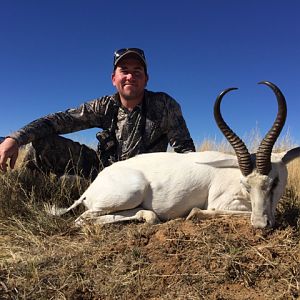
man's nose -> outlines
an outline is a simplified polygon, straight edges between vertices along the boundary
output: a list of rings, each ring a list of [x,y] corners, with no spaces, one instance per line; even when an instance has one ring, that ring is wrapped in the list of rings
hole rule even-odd
[[[128,73],[127,76],[127,80],[133,80],[134,78],[134,77],[133,73]]]

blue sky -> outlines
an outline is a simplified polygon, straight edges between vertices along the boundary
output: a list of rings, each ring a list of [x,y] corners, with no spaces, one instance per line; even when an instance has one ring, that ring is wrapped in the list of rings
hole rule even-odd
[[[288,132],[296,144],[300,142],[299,108],[300,82],[300,1],[296,0],[219,0],[153,1],[131,0],[126,1],[76,0],[0,0],[0,103],[1,107],[0,134],[5,136],[29,122],[43,115],[75,107],[83,102],[100,96],[112,94],[115,90],[111,83],[112,56],[115,49],[127,47],[139,47],[145,49],[150,77],[148,90],[167,92],[180,103],[191,134],[197,144],[206,139],[222,139],[214,122],[212,110],[216,96],[225,88],[232,87],[240,88],[224,98],[222,112],[227,123],[242,137],[257,127],[263,135],[272,124],[277,112],[277,104],[274,96],[268,86],[258,85],[258,81],[267,80],[276,83],[285,95],[288,105],[288,116],[283,135]],[[89,130],[71,136],[85,143],[94,143],[96,130]]]

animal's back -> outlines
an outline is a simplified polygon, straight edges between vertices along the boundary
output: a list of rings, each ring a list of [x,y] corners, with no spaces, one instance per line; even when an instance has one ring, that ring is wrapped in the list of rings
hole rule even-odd
[[[123,161],[117,163],[117,165],[124,165],[128,166],[139,167],[140,165],[147,166],[154,169],[161,168],[159,167],[165,168],[170,166],[170,163],[174,164],[178,163],[183,162],[187,164],[196,163],[204,163],[227,159],[236,159],[236,155],[226,154],[221,152],[215,151],[204,151],[202,152],[176,153],[174,152],[161,152],[142,154],[136,156],[127,160]],[[111,166],[117,166],[115,164]]]

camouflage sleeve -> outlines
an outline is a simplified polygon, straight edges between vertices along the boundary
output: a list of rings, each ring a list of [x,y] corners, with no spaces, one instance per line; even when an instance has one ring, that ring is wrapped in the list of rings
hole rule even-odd
[[[195,146],[193,141],[191,137],[182,113],[180,105],[173,99],[169,96],[168,113],[168,137],[170,145],[174,148],[174,151],[179,153],[190,152],[195,152]]]
[[[109,97],[104,97],[84,103],[77,108],[69,109],[64,112],[59,112],[42,117],[26,125],[19,130],[10,135],[10,136],[18,141],[19,145],[24,145],[33,141],[34,140],[45,137],[52,134],[65,134],[74,132],[85,129],[96,127],[102,127],[105,118],[106,106]]]

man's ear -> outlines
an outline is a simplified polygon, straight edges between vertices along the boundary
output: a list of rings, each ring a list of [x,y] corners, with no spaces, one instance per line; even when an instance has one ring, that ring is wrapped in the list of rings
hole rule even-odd
[[[113,86],[115,86],[115,73],[114,71],[111,75],[111,78]]]
[[[147,86],[149,80],[149,76],[146,72],[145,76],[146,74],[146,78],[145,87]]]

